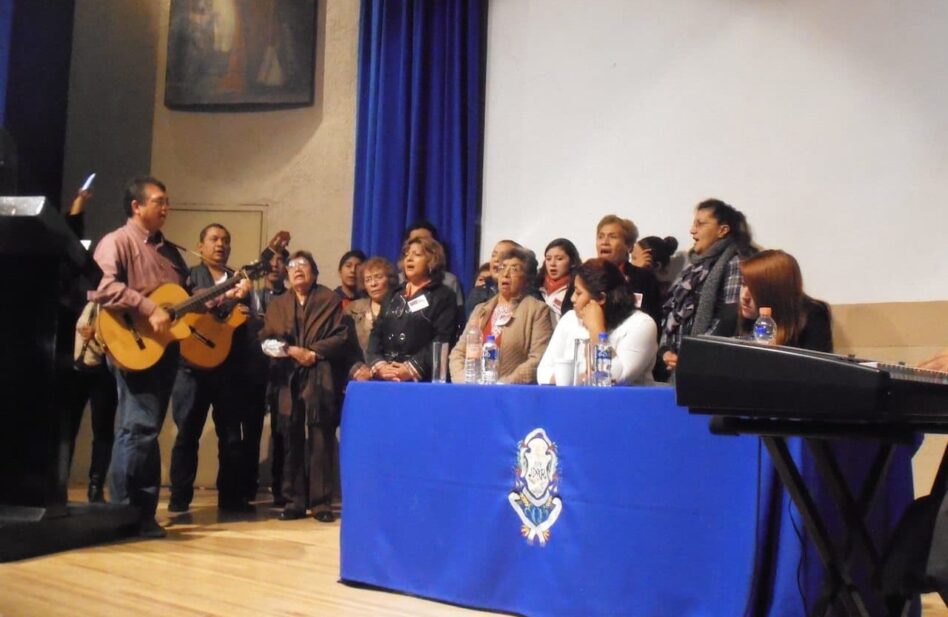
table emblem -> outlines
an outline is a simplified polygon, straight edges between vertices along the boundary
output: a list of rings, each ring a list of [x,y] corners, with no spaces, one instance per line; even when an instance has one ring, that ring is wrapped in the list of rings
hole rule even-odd
[[[521,533],[531,545],[536,539],[542,547],[550,538],[550,530],[562,512],[563,505],[558,493],[558,456],[556,444],[550,440],[543,428],[535,428],[518,444],[515,488],[508,496],[508,500],[522,522]]]

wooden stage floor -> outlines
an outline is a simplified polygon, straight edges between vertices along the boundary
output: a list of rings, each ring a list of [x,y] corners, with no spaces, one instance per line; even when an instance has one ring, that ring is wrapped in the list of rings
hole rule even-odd
[[[152,615],[244,617],[255,616],[383,616],[414,617],[489,614],[403,595],[350,587],[339,583],[339,521],[327,525],[309,518],[285,522],[277,520],[279,509],[271,509],[266,501],[258,502],[256,514],[219,515],[216,505],[216,491],[198,490],[190,513],[172,515],[167,512],[167,490],[163,490],[157,519],[169,531],[166,539],[125,541],[0,565],[0,614],[4,617],[148,616]],[[84,500],[84,488],[69,491],[71,500]]]
[[[135,540],[93,547],[0,565],[0,617],[144,616],[149,615],[245,617],[249,616],[382,616],[415,617],[489,614],[403,595],[350,587],[339,583],[339,522],[324,525],[309,518],[286,523],[275,519],[279,511],[260,501],[255,514],[220,516],[216,508],[216,491],[197,490],[191,513],[170,516],[166,509],[167,492],[163,489],[158,521],[167,527],[168,537],[161,540]],[[923,597],[923,617],[948,617],[948,610],[935,593]],[[69,494],[75,500],[84,499],[84,490],[79,486]]]

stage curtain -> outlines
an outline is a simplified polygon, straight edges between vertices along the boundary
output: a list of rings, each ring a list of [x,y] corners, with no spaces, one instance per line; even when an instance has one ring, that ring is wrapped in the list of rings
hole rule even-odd
[[[471,285],[476,265],[482,170],[485,53],[487,0],[363,0],[361,8],[356,159],[352,245],[370,254],[397,259],[405,226],[422,217],[436,224],[449,255],[449,269],[457,274],[466,290]]]

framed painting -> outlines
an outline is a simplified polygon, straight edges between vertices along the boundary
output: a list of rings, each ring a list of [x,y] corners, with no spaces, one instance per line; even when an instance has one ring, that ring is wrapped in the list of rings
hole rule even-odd
[[[180,109],[220,108],[225,109],[258,109],[307,106],[313,104],[316,37],[316,0],[171,0],[165,97],[166,107]]]

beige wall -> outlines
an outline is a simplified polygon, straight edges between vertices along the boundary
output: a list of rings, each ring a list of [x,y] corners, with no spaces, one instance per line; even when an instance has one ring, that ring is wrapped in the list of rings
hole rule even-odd
[[[269,238],[276,230],[285,229],[292,233],[291,247],[311,250],[321,267],[320,281],[332,288],[339,283],[335,265],[340,255],[349,249],[353,195],[359,3],[349,0],[322,0],[318,3],[314,106],[297,109],[265,112],[207,113],[171,110],[163,104],[170,1],[161,0],[151,158],[152,173],[167,183],[173,203],[190,213],[196,227],[201,222],[194,212],[223,209],[257,211],[264,205],[263,237]],[[217,469],[217,453],[213,422],[208,420],[201,441],[197,485],[213,487]],[[169,417],[161,437],[165,482],[175,430]],[[233,263],[237,263],[238,249],[248,250],[244,240],[236,236]],[[262,456],[266,456],[267,431],[264,433]],[[207,223],[219,215],[207,212]]]
[[[164,104],[164,85],[170,1],[161,0],[151,160],[153,174],[167,182],[174,204],[205,204],[231,207],[250,203],[267,205],[266,232],[272,235],[277,229],[288,229],[294,237],[290,247],[312,250],[321,268],[321,282],[332,287],[338,284],[336,266],[339,256],[349,249],[353,192],[359,3],[351,0],[319,0],[316,39],[315,100],[313,107],[267,112],[205,113],[170,110]]]
[[[96,172],[95,195],[86,214],[86,236],[95,240],[120,224],[126,219],[119,203],[127,180],[150,170],[156,62],[159,24],[159,8],[157,2],[130,2],[126,0],[77,0],[75,6],[64,161],[63,188],[64,200],[70,200],[89,173]]]
[[[209,113],[174,111],[163,106],[170,1],[77,0],[66,160],[66,195],[87,171],[100,171],[97,199],[89,213],[91,237],[97,237],[122,222],[116,207],[125,181],[135,174],[150,173],[166,182],[183,226],[169,226],[186,237],[172,239],[189,247],[195,245],[194,229],[225,215],[263,213],[262,228],[250,242],[259,246],[260,233],[267,238],[281,228],[293,234],[292,248],[311,249],[321,267],[320,281],[332,288],[338,284],[336,265],[339,256],[349,248],[353,191],[359,3],[353,0],[318,0],[314,106],[298,109],[267,112]],[[217,464],[213,423],[208,421],[202,440],[197,485],[213,487]],[[71,479],[84,482],[89,465],[91,434],[87,410],[78,439]],[[175,432],[169,416],[161,437],[164,482]],[[253,248],[246,238],[236,238],[232,264]]]
[[[860,357],[891,362],[905,362],[912,366],[948,347],[948,301],[935,302],[916,302],[838,305],[833,307],[833,327],[834,341],[837,353],[854,354]],[[930,491],[939,463],[948,443],[948,435],[928,435],[913,460],[916,494],[923,495]]]

